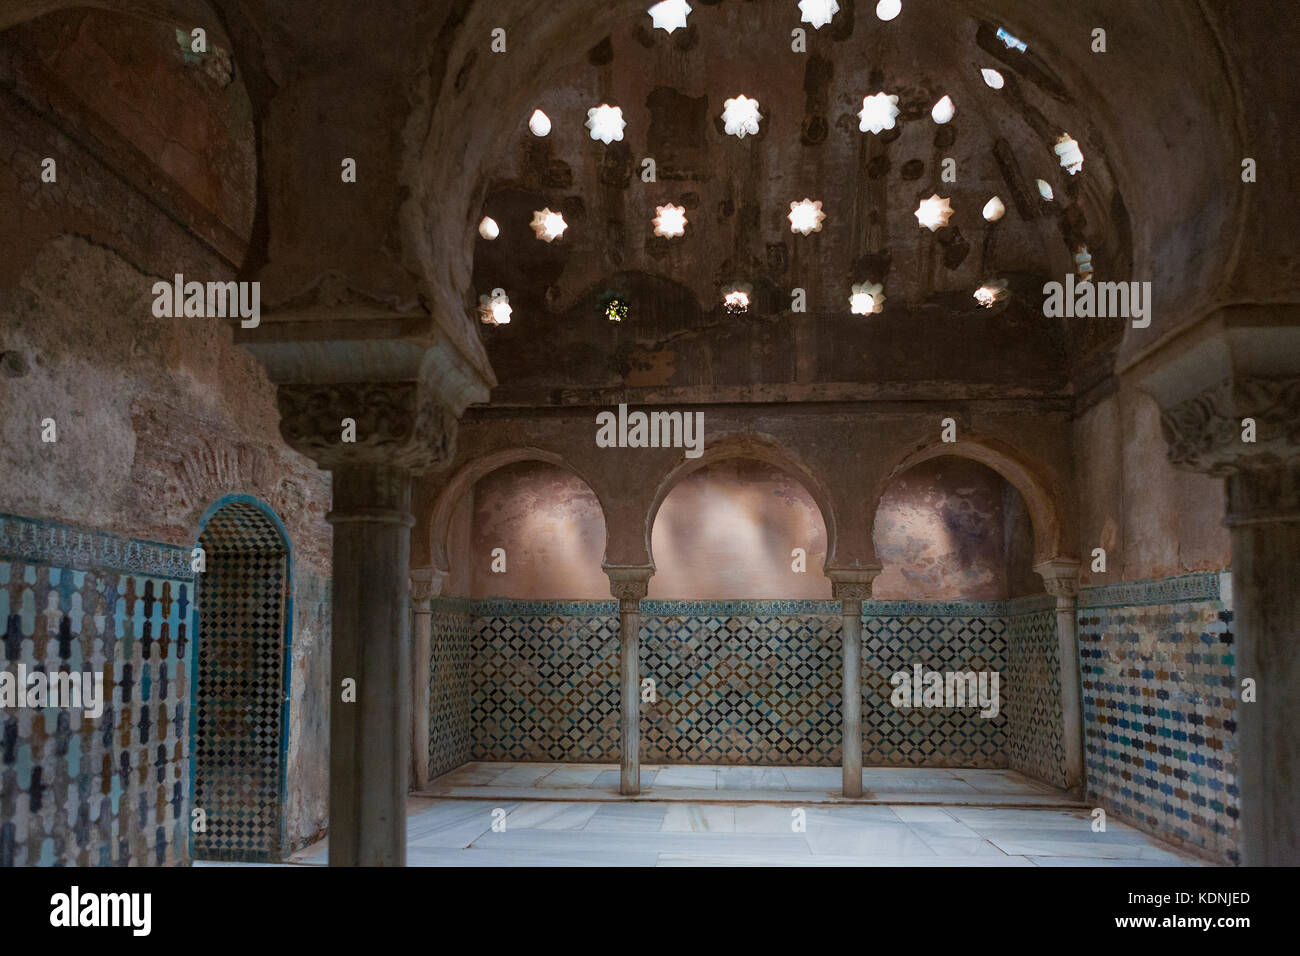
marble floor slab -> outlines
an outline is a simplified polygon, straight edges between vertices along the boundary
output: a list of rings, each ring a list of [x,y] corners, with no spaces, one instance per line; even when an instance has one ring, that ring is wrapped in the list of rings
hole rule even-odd
[[[408,866],[535,866],[593,867],[620,866],[1199,866],[1206,864],[1133,828],[1112,823],[1104,833],[1093,833],[1087,813],[1070,809],[1007,809],[869,804],[791,806],[741,800],[730,804],[702,802],[520,800],[412,798],[408,818]],[[292,865],[326,865],[329,846],[323,841],[293,856]]]

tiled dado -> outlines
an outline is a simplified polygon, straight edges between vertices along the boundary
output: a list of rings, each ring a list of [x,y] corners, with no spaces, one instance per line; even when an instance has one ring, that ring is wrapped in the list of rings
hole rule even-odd
[[[822,601],[642,601],[641,674],[656,680],[656,701],[642,704],[642,760],[669,763],[837,765],[840,759],[840,609],[838,603]],[[864,762],[869,766],[1007,767],[1013,731],[1036,734],[1023,748],[1025,764],[1043,768],[1058,755],[1044,738],[1059,718],[1059,686],[1035,687],[1035,698],[1020,707],[1009,705],[1008,667],[1042,657],[1042,648],[1008,659],[1008,606],[1002,603],[867,602],[863,614]],[[619,757],[618,619],[616,602],[538,602],[491,600],[472,603],[471,749],[474,759],[609,762]],[[889,705],[891,674],[919,663],[929,670],[996,670],[1003,673],[1003,711],[987,720],[972,710],[898,710]],[[439,639],[435,629],[434,663],[456,656],[454,635]],[[433,717],[435,737],[456,736],[446,707]]]
[[[1087,770],[1090,796],[1125,820],[1230,862],[1237,859],[1238,813],[1235,663],[1229,574],[1225,572],[1089,589],[1081,594],[1078,616]]]
[[[0,710],[0,865],[169,865],[188,861],[189,722],[193,595],[188,550],[10,516],[0,516],[0,626],[3,630],[3,667],[13,673],[18,663],[47,672],[103,672],[105,707],[97,720],[77,709]]]

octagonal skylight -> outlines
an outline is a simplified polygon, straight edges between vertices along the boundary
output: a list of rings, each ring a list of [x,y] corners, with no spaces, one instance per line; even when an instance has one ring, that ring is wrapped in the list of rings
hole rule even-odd
[[[894,128],[896,118],[900,112],[898,106],[899,97],[881,92],[864,98],[862,110],[858,114],[860,121],[860,131],[878,134],[884,130]]]
[[[692,9],[685,0],[664,0],[649,8],[648,12],[653,21],[653,28],[662,29],[671,34],[677,29],[687,27],[687,18]]]
[[[535,211],[531,225],[538,239],[549,243],[562,236],[568,227],[561,213],[546,208],[539,211]]]
[[[810,24],[815,29],[819,29],[823,26],[830,23],[839,9],[839,4],[834,0],[800,0],[798,5],[801,12],[801,20]]]
[[[822,202],[805,198],[802,202],[791,202],[788,216],[792,231],[806,236],[814,232],[819,232],[827,215],[822,211]]]
[[[622,140],[626,124],[620,107],[604,104],[588,110],[588,119],[585,124],[589,128],[592,139],[602,141],[607,145],[612,142]]]
[[[949,198],[942,198],[936,194],[928,199],[922,200],[915,214],[920,226],[933,232],[947,225],[949,219],[954,211],[951,207]]]
[[[726,133],[743,139],[747,135],[758,134],[761,117],[759,111],[759,102],[755,99],[748,98],[742,94],[734,98],[726,100],[722,116]]]
[[[882,284],[861,283],[853,286],[850,301],[850,308],[853,315],[867,315],[881,312],[885,301]]]
[[[656,216],[653,221],[655,235],[667,238],[683,236],[687,220],[684,207],[669,204],[656,207]]]

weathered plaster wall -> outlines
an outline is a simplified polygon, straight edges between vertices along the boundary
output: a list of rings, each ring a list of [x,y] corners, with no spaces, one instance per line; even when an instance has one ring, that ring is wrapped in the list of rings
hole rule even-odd
[[[599,503],[580,478],[561,468],[538,462],[522,462],[499,469],[483,478],[475,488],[470,571],[473,597],[604,599],[609,596],[609,582],[601,568],[606,533]],[[505,550],[505,573],[492,571],[494,549]]]
[[[1219,570],[1231,567],[1229,531],[1221,524],[1225,506],[1222,480],[1176,469],[1169,464],[1157,403],[1146,394],[1123,385],[1115,393],[1078,415],[1073,427],[1077,457],[1082,582],[1086,586],[1167,578],[1190,572]],[[1108,568],[1102,575],[1091,570],[1093,548],[1105,548]]]
[[[0,404],[7,412],[0,424],[0,470],[19,479],[0,483],[0,511],[88,526],[125,536],[193,547],[203,509],[227,493],[246,493],[264,499],[286,523],[295,552],[294,648],[288,814],[290,842],[304,842],[323,828],[326,817],[327,694],[329,622],[330,530],[324,519],[330,500],[328,476],[281,442],[273,389],[259,365],[232,345],[228,327],[201,319],[156,319],[151,313],[153,277],[138,272],[113,252],[68,235],[49,242],[15,285],[0,289],[0,354]],[[42,420],[55,420],[58,442],[41,442]]]
[[[651,541],[656,573],[650,580],[648,596],[653,599],[828,599],[831,595],[830,583],[823,573],[826,555],[826,529],[816,503],[798,481],[769,464],[735,458],[704,467],[681,480],[667,496],[655,519]],[[794,570],[796,547],[806,552],[801,571]]]
[[[1043,590],[1040,581],[1032,571],[1032,533],[1021,497],[1001,476],[979,463],[947,456],[922,463],[896,478],[884,495],[876,515],[874,539],[882,570],[874,583],[873,596],[876,600],[999,600]]]

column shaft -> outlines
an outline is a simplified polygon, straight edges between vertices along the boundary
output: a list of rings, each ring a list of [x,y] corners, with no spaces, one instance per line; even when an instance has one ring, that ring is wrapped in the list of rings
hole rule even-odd
[[[1077,597],[1072,595],[1057,595],[1056,624],[1060,673],[1060,700],[1062,723],[1065,786],[1067,790],[1084,790],[1085,780],[1079,654],[1077,643]]]
[[[1230,516],[1233,575],[1234,637],[1237,651],[1233,693],[1238,699],[1238,760],[1242,866],[1300,866],[1300,735],[1295,731],[1300,708],[1300,546],[1300,516],[1238,517]],[[1251,474],[1229,478],[1230,500],[1245,497],[1243,484],[1259,480]],[[1243,678],[1255,680],[1255,702],[1241,701]],[[1255,494],[1249,497],[1268,499],[1270,495]]]
[[[411,682],[412,700],[412,787],[417,790],[425,788],[429,781],[429,731],[430,727],[429,692],[431,655],[432,606],[429,599],[418,599],[413,602],[412,659],[412,678]]]
[[[334,566],[332,612],[329,865],[333,866],[404,866],[406,861],[405,811],[410,765],[411,705],[409,627],[410,478],[405,470],[371,464],[348,464],[334,469],[334,509],[327,518],[333,526]],[[355,702],[343,701],[343,681],[355,680]]]
[[[640,625],[639,602],[632,600],[620,600],[621,690],[621,745],[620,794],[634,795],[639,793],[639,699],[640,687],[639,664],[639,629]]]
[[[845,797],[859,797],[863,796],[862,775],[862,700],[861,677],[861,601],[842,600],[842,790]]]

